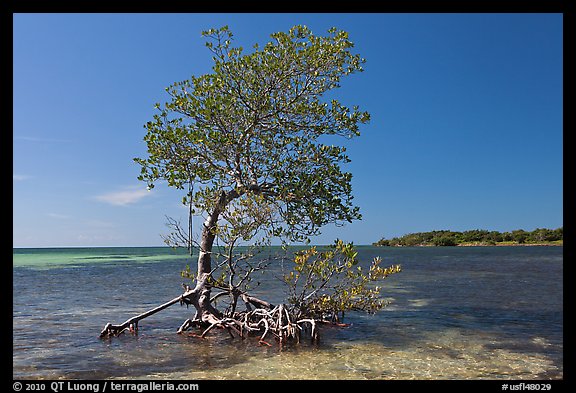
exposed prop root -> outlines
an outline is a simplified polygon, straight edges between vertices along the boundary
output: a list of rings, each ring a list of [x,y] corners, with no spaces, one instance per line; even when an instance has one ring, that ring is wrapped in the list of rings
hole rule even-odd
[[[183,332],[191,327],[193,323],[191,319],[187,319],[180,327],[177,331],[178,334],[182,334]]]
[[[233,333],[243,339],[252,335],[260,335],[258,343],[261,345],[272,346],[266,340],[267,335],[272,334],[281,347],[293,340],[298,343],[300,343],[303,331],[309,333],[312,344],[317,344],[319,341],[318,337],[317,320],[308,318],[292,321],[292,318],[285,305],[278,305],[271,309],[258,308],[243,312],[235,313],[234,318],[228,317],[216,320],[203,330],[199,337],[205,337],[211,331],[216,328],[227,330],[231,337],[235,337]],[[184,330],[192,325],[188,319],[179,330]]]
[[[188,333],[190,337],[205,338],[207,334],[216,328],[221,329],[226,329],[231,338],[239,337],[244,339],[250,336],[259,336],[259,345],[272,346],[266,339],[271,333],[281,347],[292,341],[300,344],[302,333],[308,334],[312,344],[317,344],[319,340],[317,323],[328,323],[339,326],[349,326],[335,321],[319,320],[311,318],[303,318],[296,320],[294,316],[289,312],[289,308],[283,304],[274,306],[269,303],[242,293],[242,298],[246,305],[246,311],[234,312],[232,316],[218,316],[212,313],[205,312],[200,314],[196,313],[192,319],[186,319],[176,332],[180,335],[193,327],[202,329],[200,334]],[[127,331],[133,334],[138,334],[139,321],[177,303],[184,304],[197,304],[197,291],[185,287],[185,293],[155,308],[131,318],[119,325],[108,323],[100,333],[101,338],[118,336]]]
[[[100,338],[105,338],[114,336],[118,336],[127,330],[133,334],[137,334],[139,321],[158,312],[167,308],[176,303],[189,303],[189,297],[196,293],[192,290],[187,290],[184,294],[173,299],[155,308],[138,315],[129,319],[123,323],[118,325],[107,323],[100,334]]]

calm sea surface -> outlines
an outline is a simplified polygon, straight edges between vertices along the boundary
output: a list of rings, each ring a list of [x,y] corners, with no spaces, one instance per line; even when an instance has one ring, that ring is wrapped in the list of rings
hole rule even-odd
[[[175,331],[185,319],[191,317],[192,310],[177,304],[140,322],[139,336],[126,335],[110,340],[102,340],[97,336],[107,322],[118,323],[182,294],[180,272],[189,261],[184,253],[161,248],[13,249],[13,379],[99,379],[103,378],[230,379],[563,379],[563,247],[470,247],[392,248],[359,247],[359,257],[367,262],[379,254],[386,264],[402,264],[403,271],[384,280],[384,293],[392,305],[376,315],[350,313],[346,315],[347,328],[322,328],[320,346],[305,344],[282,351],[275,347],[259,347],[256,340],[230,339],[226,332],[212,331],[206,339],[177,335]],[[257,294],[274,302],[281,301],[284,296],[274,275],[282,272],[277,264],[269,275],[261,277]]]

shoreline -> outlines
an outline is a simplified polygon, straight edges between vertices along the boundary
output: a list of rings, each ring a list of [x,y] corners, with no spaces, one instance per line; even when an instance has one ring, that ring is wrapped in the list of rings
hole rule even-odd
[[[479,242],[470,242],[458,244],[451,246],[443,246],[431,244],[419,244],[407,246],[399,245],[387,245],[383,246],[375,245],[373,246],[380,247],[389,247],[393,248],[412,247],[563,247],[563,240],[558,242],[532,243],[523,243],[501,242],[496,243],[492,244]]]
[[[461,247],[482,246],[494,246],[499,247],[503,246],[524,247],[532,247],[530,246],[539,247],[545,247],[549,246],[554,247],[563,246],[563,241],[561,242],[554,242],[532,243],[510,243],[502,242],[493,244],[483,243],[464,243],[456,245],[456,247]]]
[[[459,246],[463,247],[470,246],[563,246],[563,226],[556,229],[538,228],[532,231],[527,231],[520,229],[509,232],[490,231],[486,230],[476,229],[464,231],[439,230],[411,233],[390,239],[383,238],[372,245],[377,246],[428,246],[451,247]]]

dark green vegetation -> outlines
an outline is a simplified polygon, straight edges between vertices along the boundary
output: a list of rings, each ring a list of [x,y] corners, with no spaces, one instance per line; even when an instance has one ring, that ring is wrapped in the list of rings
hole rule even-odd
[[[519,245],[542,244],[562,244],[563,240],[563,227],[555,229],[538,228],[531,232],[520,229],[509,232],[502,232],[475,229],[462,232],[445,230],[440,230],[407,234],[403,236],[390,239],[382,239],[374,243],[375,246],[455,246],[478,245]]]

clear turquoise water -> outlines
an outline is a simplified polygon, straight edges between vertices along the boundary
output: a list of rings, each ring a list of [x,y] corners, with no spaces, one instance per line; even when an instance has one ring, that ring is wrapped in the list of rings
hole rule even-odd
[[[107,322],[119,323],[181,294],[180,270],[190,261],[185,252],[164,248],[13,249],[13,378],[68,378],[275,379],[563,379],[563,247],[490,247],[392,248],[359,247],[359,257],[367,261],[380,254],[388,264],[402,264],[404,272],[389,277],[384,284],[386,297],[392,302],[388,308],[374,316],[352,313],[347,316],[348,328],[324,328],[318,348],[305,344],[285,350],[258,346],[255,340],[231,340],[226,333],[215,332],[205,340],[174,334],[184,319],[191,317],[192,310],[176,305],[142,321],[138,337],[128,335],[112,340],[100,340],[97,335]],[[274,275],[281,268],[277,265],[263,278],[257,294],[274,302],[282,301],[284,295]]]
[[[137,263],[144,263],[149,262],[156,263],[165,260],[185,260],[189,258],[187,251],[180,249],[175,249],[164,247],[115,247],[109,248],[103,247],[101,248],[21,248],[13,249],[13,267],[28,267],[36,269],[48,269],[79,266],[97,263],[101,264],[104,263],[109,265],[120,264],[124,262]]]

